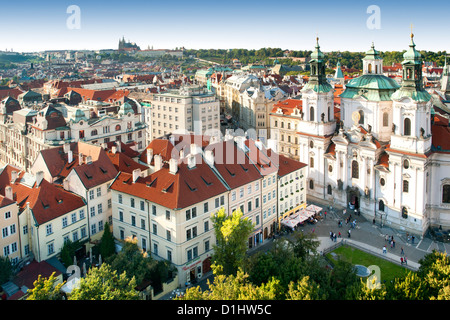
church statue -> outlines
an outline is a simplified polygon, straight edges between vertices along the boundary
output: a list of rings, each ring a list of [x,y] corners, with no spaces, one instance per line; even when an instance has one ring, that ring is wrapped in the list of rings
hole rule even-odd
[[[420,137],[423,138],[424,138],[425,132],[425,131],[422,126],[420,129]]]
[[[323,112],[321,115],[321,121],[324,122],[325,115]]]

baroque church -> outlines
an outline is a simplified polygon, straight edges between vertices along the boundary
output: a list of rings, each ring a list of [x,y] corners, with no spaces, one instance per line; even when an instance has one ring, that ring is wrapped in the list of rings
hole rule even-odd
[[[310,80],[302,89],[302,106],[301,119],[296,132],[299,141],[300,161],[309,164],[307,195],[344,206],[356,207],[364,217],[379,224],[389,226],[419,235],[424,235],[430,226],[450,229],[450,133],[449,120],[450,110],[443,102],[436,106],[434,97],[423,87],[422,72],[422,56],[415,48],[414,37],[411,33],[410,46],[403,56],[402,84],[383,74],[383,60],[373,44],[363,59],[363,74],[349,81],[340,95],[341,101],[338,120],[334,108],[334,90],[327,80],[325,72],[325,55],[321,52],[318,40],[310,61]]]

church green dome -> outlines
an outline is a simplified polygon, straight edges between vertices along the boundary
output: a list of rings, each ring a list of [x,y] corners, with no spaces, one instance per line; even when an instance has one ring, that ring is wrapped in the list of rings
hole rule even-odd
[[[360,95],[371,101],[387,101],[391,100],[391,96],[400,86],[395,80],[390,78],[383,75],[373,74],[366,74],[351,80],[346,84],[346,88],[344,92],[339,96],[342,98],[353,98]]]

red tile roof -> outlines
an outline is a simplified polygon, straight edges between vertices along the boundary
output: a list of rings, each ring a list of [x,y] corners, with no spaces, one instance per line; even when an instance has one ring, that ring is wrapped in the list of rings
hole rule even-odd
[[[196,166],[190,169],[187,164],[183,161],[179,163],[177,173],[173,174],[169,172],[169,167],[166,163],[162,169],[144,178],[139,177],[135,183],[132,182],[132,174],[124,173],[119,174],[111,186],[111,189],[143,198],[171,209],[178,209],[187,207],[206,200],[223,193],[228,190],[208,165],[203,160],[201,155],[196,155]]]
[[[297,108],[302,111],[302,100],[296,99],[287,99],[282,101],[281,101],[273,105],[272,113],[276,113],[280,107],[284,115],[291,115],[294,109]]]
[[[214,166],[231,189],[233,189],[258,180],[262,178],[256,167],[251,162],[244,152],[238,148],[234,141],[230,140],[211,144],[205,150],[212,150],[214,154]]]
[[[128,156],[124,153],[120,152],[113,153],[112,151],[107,151],[106,153],[110,160],[118,171],[123,172],[132,173],[134,169],[139,169],[143,171],[148,169],[148,167],[137,162]]]
[[[283,155],[279,154],[278,156],[279,158],[279,162],[278,167],[279,165],[278,172],[278,177],[282,177],[307,166],[307,164],[295,160],[287,157]]]
[[[24,175],[24,172],[18,172],[18,178],[13,182],[11,182],[11,175],[12,171],[18,171],[14,167],[7,165],[0,175],[0,188],[2,195],[4,195],[6,186],[11,186],[15,200],[22,210],[29,204],[36,222],[40,225],[86,205],[83,198],[51,183],[43,179],[39,185],[28,186],[20,182]]]

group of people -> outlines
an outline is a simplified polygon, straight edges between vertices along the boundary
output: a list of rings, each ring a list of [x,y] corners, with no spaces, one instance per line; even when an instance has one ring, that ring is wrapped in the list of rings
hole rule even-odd
[[[338,232],[337,236],[336,233],[335,233],[331,231],[330,232],[330,239],[335,242],[337,242],[337,238],[341,238],[341,236],[342,236],[340,232]]]

